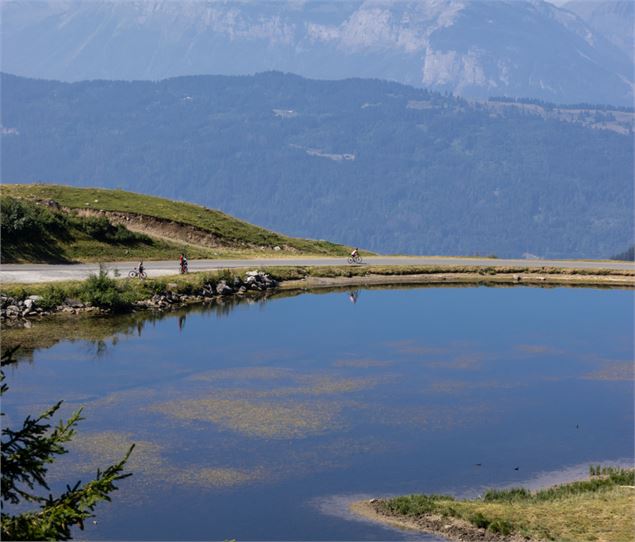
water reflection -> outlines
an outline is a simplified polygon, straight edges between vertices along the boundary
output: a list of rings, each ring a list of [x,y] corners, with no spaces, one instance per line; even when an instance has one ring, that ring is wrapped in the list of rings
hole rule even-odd
[[[474,488],[518,483],[545,471],[633,455],[632,292],[621,291],[463,288],[459,289],[365,290],[362,304],[349,303],[350,290],[252,302],[235,300],[168,313],[142,313],[110,318],[74,319],[74,325],[35,326],[29,333],[31,363],[21,365],[9,375],[12,391],[4,404],[13,420],[64,397],[68,411],[84,405],[86,417],[70,455],[56,467],[59,481],[82,476],[116,459],[131,442],[137,443],[133,477],[125,481],[112,506],[101,511],[99,525],[85,535],[89,538],[139,538],[348,539],[394,539],[403,536],[378,527],[323,514],[312,503],[337,495],[366,494],[377,496],[418,491],[462,494]]]
[[[34,350],[50,348],[63,341],[81,341],[93,346],[93,351],[96,357],[104,357],[110,347],[116,346],[119,337],[136,336],[141,337],[144,331],[150,327],[154,327],[162,321],[173,319],[177,321],[179,330],[183,332],[187,317],[194,314],[221,317],[226,317],[239,306],[265,303],[269,296],[253,299],[235,297],[194,305],[167,312],[146,311],[123,315],[107,316],[83,315],[68,315],[60,314],[48,319],[33,322],[32,327],[28,329],[18,328],[3,329],[2,339],[2,351],[20,344],[20,349],[17,354],[19,361],[33,361]]]

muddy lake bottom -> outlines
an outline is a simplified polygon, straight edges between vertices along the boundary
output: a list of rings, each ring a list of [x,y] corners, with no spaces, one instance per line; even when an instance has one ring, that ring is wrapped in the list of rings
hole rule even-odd
[[[50,469],[54,488],[79,479],[88,480],[98,468],[118,460],[133,441],[137,446],[128,466],[134,475],[122,482],[111,503],[98,507],[97,520],[76,536],[89,539],[188,540],[439,540],[431,536],[409,534],[355,519],[346,510],[351,500],[420,492],[472,497],[487,488],[520,485],[543,486],[584,475],[589,464],[632,463],[634,454],[633,371],[633,290],[508,288],[464,287],[342,291],[272,299],[223,307],[196,308],[158,316],[139,315],[80,322],[76,326],[92,326],[83,339],[81,329],[23,353],[21,363],[7,371],[8,395],[2,400],[8,426],[64,398],[63,415],[83,406],[85,418],[67,454]]]

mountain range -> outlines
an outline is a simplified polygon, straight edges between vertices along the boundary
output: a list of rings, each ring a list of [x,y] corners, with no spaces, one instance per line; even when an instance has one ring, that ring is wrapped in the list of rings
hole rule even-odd
[[[561,103],[584,102],[632,105],[634,76],[632,48],[633,6],[632,2],[571,2],[560,8],[542,0],[297,0],[257,1],[229,0],[157,0],[135,1],[107,0],[5,0],[2,4],[2,71],[25,76],[72,81],[91,79],[155,80],[173,76],[207,74],[251,74],[272,69],[314,78],[335,79],[353,77],[380,78],[480,99],[492,96],[531,97]]]
[[[450,95],[379,80],[352,79],[337,81],[311,80],[275,71],[252,76],[188,76],[153,82],[92,81],[67,83],[2,75],[2,182],[55,182],[80,186],[120,188],[203,204],[260,225],[296,236],[329,239],[382,252],[470,255],[475,253],[514,257],[531,254],[548,257],[610,257],[633,245],[633,111],[622,108],[556,105],[529,100],[470,101]]]

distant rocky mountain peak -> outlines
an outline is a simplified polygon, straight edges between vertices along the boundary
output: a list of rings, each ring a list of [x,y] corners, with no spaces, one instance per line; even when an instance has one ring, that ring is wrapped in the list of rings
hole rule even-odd
[[[237,1],[215,0],[148,1],[84,0],[47,2],[6,0],[2,4],[3,71],[26,76],[75,81],[85,79],[152,79],[191,74],[248,74],[272,69],[323,79],[373,77],[483,98],[489,96],[535,97],[556,102],[597,102],[630,105],[633,97],[633,60],[608,26],[623,27],[633,22],[631,2],[606,2],[612,9],[589,10],[584,6],[595,2],[570,2],[562,9],[542,0],[340,0]]]

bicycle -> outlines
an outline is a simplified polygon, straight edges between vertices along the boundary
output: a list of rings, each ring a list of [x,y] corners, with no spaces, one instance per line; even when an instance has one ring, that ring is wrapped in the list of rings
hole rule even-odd
[[[348,259],[348,263],[351,264],[362,264],[363,262],[361,256],[357,255],[358,256],[350,257]]]
[[[136,269],[132,269],[128,274],[128,278],[135,278],[146,279],[147,275],[145,271],[140,272]]]

